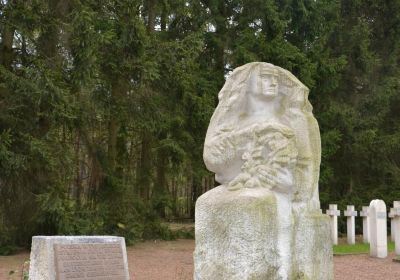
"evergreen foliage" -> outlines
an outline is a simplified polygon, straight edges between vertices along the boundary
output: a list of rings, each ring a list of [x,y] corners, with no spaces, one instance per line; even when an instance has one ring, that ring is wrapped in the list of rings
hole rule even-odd
[[[338,203],[341,209],[347,204],[366,205],[371,199],[382,198],[389,204],[400,197],[400,66],[400,5],[399,1],[291,0],[162,0],[103,0],[99,1],[83,0],[0,0],[0,247],[29,245],[31,236],[37,234],[116,234],[125,236],[130,243],[144,238],[173,237],[166,227],[160,223],[161,219],[192,218],[195,199],[213,185],[212,176],[203,166],[202,147],[209,120],[217,102],[217,94],[232,69],[250,61],[265,61],[288,69],[310,88],[310,99],[320,126],[323,147],[320,182],[320,196],[323,209],[330,203]]]

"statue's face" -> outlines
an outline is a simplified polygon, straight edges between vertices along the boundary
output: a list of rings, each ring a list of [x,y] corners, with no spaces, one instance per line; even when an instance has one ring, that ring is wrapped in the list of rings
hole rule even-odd
[[[268,99],[276,97],[278,94],[278,89],[277,76],[272,73],[260,73],[257,71],[253,71],[250,76],[247,82],[248,83],[247,92],[255,97],[262,98],[268,98]]]
[[[276,97],[278,93],[278,87],[277,80],[277,76],[273,74],[270,74],[266,75],[262,75],[260,76],[261,84],[261,94],[265,97]]]

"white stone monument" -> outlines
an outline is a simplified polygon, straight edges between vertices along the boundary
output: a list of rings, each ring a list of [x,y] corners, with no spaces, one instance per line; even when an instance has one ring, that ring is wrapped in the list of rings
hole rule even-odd
[[[356,217],[358,213],[354,209],[354,205],[348,205],[346,211],[344,211],[344,216],[348,217],[347,218],[347,243],[351,245],[355,244],[355,217]]]
[[[362,209],[362,211],[360,211],[360,216],[362,217],[363,221],[363,242],[365,243],[369,243],[369,216],[368,216],[369,211],[369,207],[367,206],[363,206]]]
[[[326,214],[330,216],[330,221],[331,237],[333,244],[336,245],[338,244],[338,228],[337,217],[341,215],[340,210],[337,210],[337,204],[329,204],[329,208],[330,209],[326,210]]]
[[[387,257],[388,252],[387,247],[387,223],[386,225],[387,219],[386,206],[384,200],[372,200],[369,207],[370,207],[369,211],[370,217],[370,256],[378,258],[383,258]]]
[[[90,279],[100,279],[129,280],[129,273],[125,242],[124,237],[106,236],[34,236],[32,239],[32,245],[30,259],[29,280],[67,280]]]
[[[393,219],[391,219],[391,228],[394,228],[391,231],[391,235],[393,235],[392,239],[391,241],[395,242],[395,235],[400,231],[397,231],[397,229],[399,226],[400,225],[396,225],[397,220],[394,218],[397,216],[398,210],[396,210],[396,208],[400,208],[400,201],[393,201],[393,208],[392,208],[390,208],[391,212],[392,210],[393,209]],[[389,212],[389,216],[390,218],[390,214]],[[393,226],[392,224],[393,222]]]
[[[400,255],[400,201],[394,201],[393,204],[393,216],[394,216],[392,220],[393,222],[393,226],[394,230],[393,231],[395,246],[395,251],[396,255]]]
[[[318,124],[312,114],[312,108],[307,98],[309,90],[296,77],[286,70],[271,64],[258,62],[247,64],[234,70],[219,93],[219,103],[211,119],[204,145],[204,160],[208,169],[216,173],[216,179],[221,185],[203,194],[196,202],[195,223],[196,248],[194,254],[194,280],[220,280],[309,279],[328,280],[333,279],[332,246],[329,231],[329,217],[322,214],[319,203],[318,184],[321,150]]]
[[[390,208],[390,210],[388,214],[388,216],[390,219],[390,223],[391,233],[390,237],[392,242],[395,242],[395,216],[394,212],[395,212],[394,208]]]

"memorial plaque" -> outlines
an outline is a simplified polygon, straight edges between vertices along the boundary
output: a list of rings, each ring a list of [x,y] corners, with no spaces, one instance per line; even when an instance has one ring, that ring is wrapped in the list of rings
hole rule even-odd
[[[54,244],[54,251],[56,271],[56,280],[127,280],[126,275],[126,271],[121,244],[117,243],[81,243],[77,244]]]
[[[386,219],[386,212],[377,212],[376,215],[377,218],[380,219]]]

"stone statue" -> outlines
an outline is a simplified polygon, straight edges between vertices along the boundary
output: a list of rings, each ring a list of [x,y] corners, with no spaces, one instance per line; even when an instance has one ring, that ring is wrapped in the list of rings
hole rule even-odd
[[[328,217],[321,213],[318,194],[318,185],[321,150],[318,124],[312,114],[312,107],[308,100],[308,88],[288,71],[272,64],[256,62],[247,64],[234,70],[219,93],[219,103],[211,119],[204,145],[204,161],[209,170],[216,173],[216,179],[221,185],[202,195],[196,203],[196,230],[195,271],[194,279],[203,280],[234,279],[333,279],[332,268],[332,253]]]

